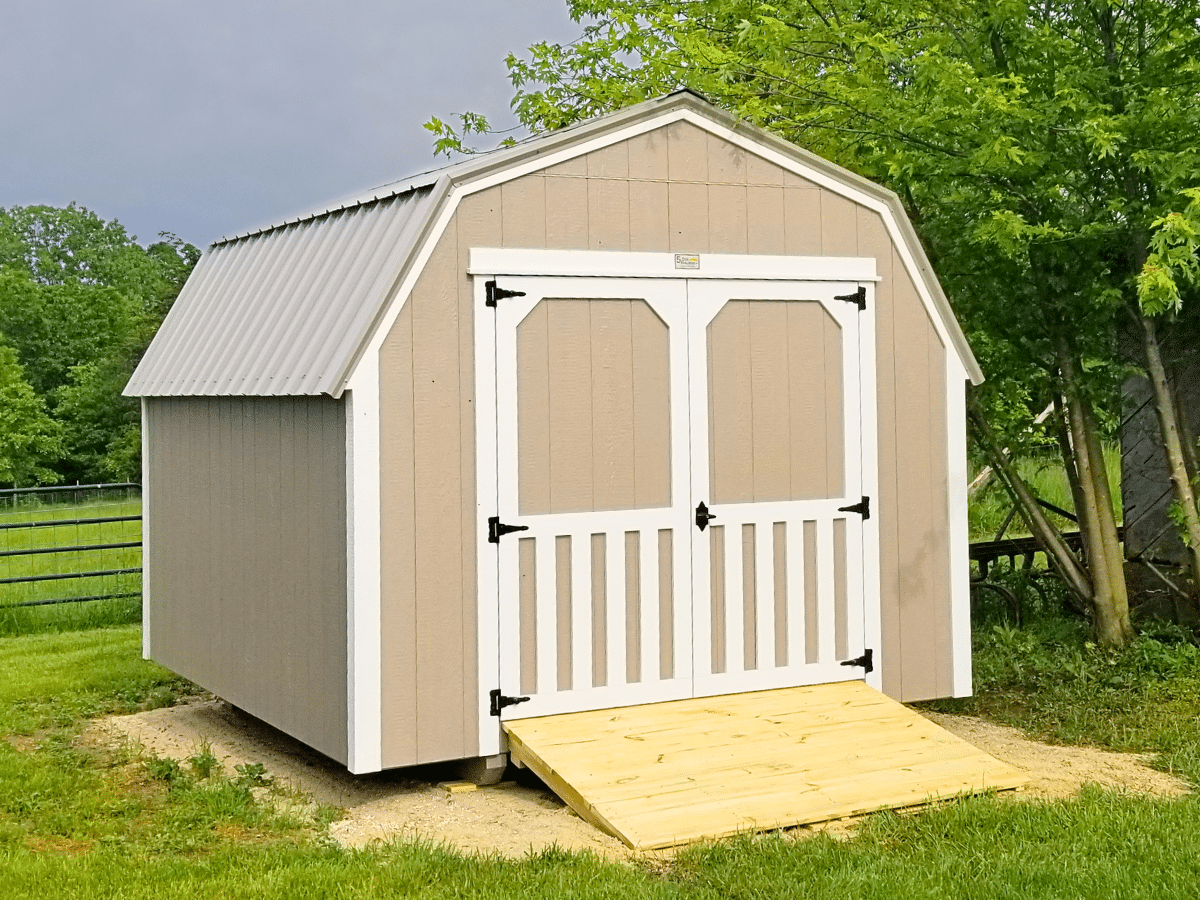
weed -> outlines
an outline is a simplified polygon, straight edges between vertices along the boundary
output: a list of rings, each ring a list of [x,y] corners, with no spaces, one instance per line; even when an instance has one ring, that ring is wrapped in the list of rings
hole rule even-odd
[[[260,763],[247,763],[234,766],[237,773],[237,783],[248,787],[269,786],[272,780],[265,773],[265,766]]]
[[[179,762],[169,757],[160,757],[152,754],[144,763],[148,775],[155,780],[163,781],[171,785],[187,784],[189,779]]]
[[[211,746],[207,741],[203,741],[197,752],[188,758],[188,762],[193,774],[197,779],[204,780],[220,770],[220,764],[213,752]]]

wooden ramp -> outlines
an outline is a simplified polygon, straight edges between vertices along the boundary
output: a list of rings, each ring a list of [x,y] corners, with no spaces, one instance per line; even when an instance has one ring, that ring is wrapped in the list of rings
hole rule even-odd
[[[657,849],[712,837],[812,823],[889,808],[907,807],[961,794],[1016,787],[1028,780],[1022,773],[998,761],[860,681],[666,702],[505,722],[512,760],[533,770],[580,816],[636,849]]]

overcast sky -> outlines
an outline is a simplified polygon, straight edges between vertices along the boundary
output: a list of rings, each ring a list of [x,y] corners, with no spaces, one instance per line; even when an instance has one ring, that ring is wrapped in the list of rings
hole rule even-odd
[[[117,219],[144,244],[166,230],[203,248],[222,235],[244,231],[443,163],[432,155],[433,136],[421,127],[433,115],[445,119],[465,110],[485,113],[495,124],[512,125],[511,92],[503,59],[540,40],[567,41],[579,35],[561,0],[108,0],[11,0],[0,18],[0,206],[80,203],[106,219]]]

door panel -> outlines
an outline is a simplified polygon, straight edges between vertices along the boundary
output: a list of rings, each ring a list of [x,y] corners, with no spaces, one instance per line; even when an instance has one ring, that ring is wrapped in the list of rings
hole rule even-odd
[[[721,693],[862,678],[862,670],[839,665],[863,652],[863,519],[840,508],[858,503],[862,493],[858,308],[836,298],[854,286],[784,282],[611,278],[509,277],[502,287],[524,295],[500,299],[496,309],[497,511],[501,522],[525,529],[498,543],[500,683],[504,692],[530,698],[503,711],[509,719]],[[696,505],[703,499],[715,519],[705,531],[696,527]]]
[[[840,510],[861,499],[858,308],[834,297],[840,290],[826,283],[694,281],[689,284],[690,408],[692,435],[706,437],[708,446],[695,446],[691,457],[693,502],[704,501],[714,522],[705,532],[693,527],[695,695],[860,678],[863,671],[839,663],[863,652],[862,517]]]
[[[682,282],[632,279],[508,278],[503,287],[525,295],[500,301],[496,313],[499,517],[527,529],[499,543],[501,684],[510,695],[516,687],[531,700],[505,710],[506,719],[691,696],[691,625],[688,466],[673,464],[672,453],[688,446],[686,390],[687,366],[685,288]]]

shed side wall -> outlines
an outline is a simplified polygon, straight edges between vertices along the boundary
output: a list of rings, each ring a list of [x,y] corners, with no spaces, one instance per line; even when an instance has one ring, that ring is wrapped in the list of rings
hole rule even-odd
[[[325,397],[298,398],[153,398],[146,400],[149,453],[145,466],[148,498],[151,611],[149,625],[153,659],[340,762],[347,762],[346,505],[344,403]]]
[[[855,256],[874,256],[883,279],[876,288],[880,465],[884,689],[894,698],[913,700],[951,694],[951,670],[945,384],[945,349],[895,253],[879,215],[686,123],[676,123],[464,198],[407,303],[380,350],[383,547],[410,554],[413,576],[382,581],[384,762],[387,767],[474,755],[477,692],[474,523],[473,290],[466,269],[470,247]],[[395,510],[413,510],[409,526]]]

